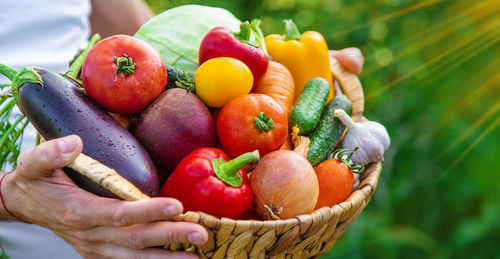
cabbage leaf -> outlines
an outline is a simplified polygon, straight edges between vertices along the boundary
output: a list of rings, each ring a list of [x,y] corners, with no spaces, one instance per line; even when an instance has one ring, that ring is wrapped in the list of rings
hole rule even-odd
[[[134,36],[149,43],[158,50],[165,63],[179,69],[194,72],[198,66],[198,52],[200,44],[204,36],[213,28],[219,26],[223,26],[237,32],[241,23],[235,16],[225,9],[198,5],[184,5],[167,10],[151,19],[147,22],[138,30]]]

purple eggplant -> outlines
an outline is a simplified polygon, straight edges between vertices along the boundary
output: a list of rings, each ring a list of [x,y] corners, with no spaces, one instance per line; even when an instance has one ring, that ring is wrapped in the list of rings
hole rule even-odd
[[[114,169],[122,176],[131,182],[143,192],[150,196],[157,196],[159,185],[155,167],[147,152],[131,133],[124,128],[103,109],[80,90],[75,83],[56,73],[43,69],[36,69],[35,72],[40,76],[42,84],[33,82],[25,82],[18,87],[17,94],[20,108],[41,135],[48,140],[74,134],[79,135],[84,142],[83,153]],[[80,187],[99,196],[116,197],[115,195],[76,172],[68,168],[63,168],[67,175]]]

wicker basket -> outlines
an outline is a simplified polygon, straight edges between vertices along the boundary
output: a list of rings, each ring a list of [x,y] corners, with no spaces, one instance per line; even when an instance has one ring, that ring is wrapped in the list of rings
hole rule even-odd
[[[352,193],[346,201],[332,207],[319,209],[310,214],[298,216],[294,218],[283,220],[234,220],[226,218],[219,219],[201,212],[188,212],[176,218],[175,221],[184,221],[197,223],[203,225],[209,232],[209,241],[205,245],[171,244],[165,247],[171,250],[181,250],[194,252],[203,258],[306,258],[319,256],[331,249],[334,244],[344,232],[357,218],[368,203],[376,188],[381,171],[381,163],[370,164],[360,176],[360,187]],[[343,69],[335,59],[331,59],[331,67],[334,77],[340,85],[346,96],[353,102],[353,112],[352,116],[354,120],[359,120],[363,117],[364,103],[364,97],[362,87],[358,78],[353,74]]]
[[[165,245],[165,249],[188,251],[193,252],[204,258],[306,258],[319,256],[331,249],[334,244],[344,232],[357,218],[368,203],[376,188],[381,171],[381,162],[368,165],[366,169],[360,176],[360,187],[352,193],[347,200],[330,208],[326,207],[317,210],[311,213],[284,220],[234,220],[226,218],[220,219],[201,212],[188,212],[176,217],[174,221],[183,221],[197,223],[203,226],[208,230],[209,236],[208,242],[202,245],[180,244],[181,243]],[[363,118],[364,102],[363,89],[357,76],[342,68],[335,59],[331,59],[331,69],[334,76],[344,93],[353,104],[352,118],[359,121]],[[110,169],[90,158],[82,155],[70,167],[80,172],[85,170],[105,172]],[[137,200],[149,198],[137,190],[137,192],[128,192],[114,193],[126,200]],[[100,183],[106,187],[106,183]]]

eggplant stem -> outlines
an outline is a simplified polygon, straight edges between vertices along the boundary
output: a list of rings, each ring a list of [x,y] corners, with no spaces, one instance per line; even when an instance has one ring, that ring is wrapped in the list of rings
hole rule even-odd
[[[16,75],[17,75],[18,71],[17,69],[13,68],[10,67],[0,63],[0,74],[2,74],[10,80],[12,81]]]

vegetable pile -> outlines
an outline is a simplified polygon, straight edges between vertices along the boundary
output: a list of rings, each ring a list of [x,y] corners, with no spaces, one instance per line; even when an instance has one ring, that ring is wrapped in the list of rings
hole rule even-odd
[[[81,135],[84,143],[83,153],[112,168],[148,195],[172,197],[181,201],[186,211],[202,211],[218,217],[266,219],[284,219],[311,212],[322,207],[331,207],[346,200],[354,189],[355,174],[361,173],[366,165],[383,160],[383,154],[391,142],[384,127],[376,122],[354,122],[349,116],[352,112],[352,103],[342,94],[334,95],[327,44],[319,32],[300,33],[292,20],[285,20],[285,35],[272,34],[264,37],[259,28],[260,21],[240,22],[226,10],[195,5],[186,5],[166,11],[146,23],[134,37],[117,35],[101,40],[95,35],[85,50],[72,62],[68,73],[61,75],[42,68],[33,67],[17,70],[0,64],[0,72],[12,80],[12,86],[1,86],[7,90],[1,97],[0,125],[3,135],[0,139],[0,153],[3,163],[15,161],[19,151],[17,147],[27,121],[23,116],[13,123],[7,120],[13,107],[17,105],[43,138],[51,139],[73,134]],[[112,193],[66,167],[65,172],[82,188],[101,196],[115,197]]]

